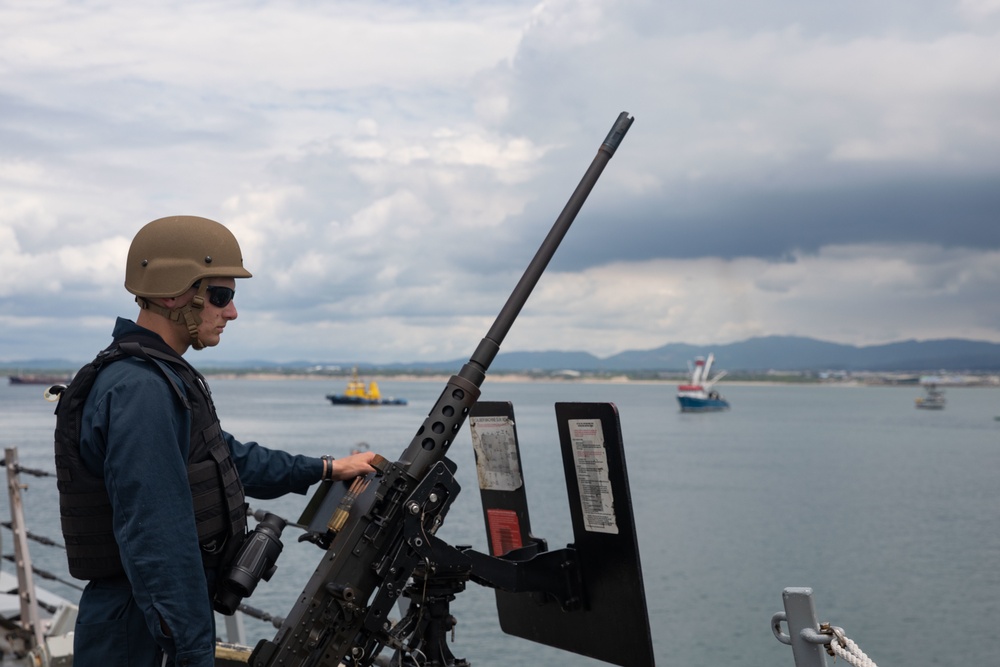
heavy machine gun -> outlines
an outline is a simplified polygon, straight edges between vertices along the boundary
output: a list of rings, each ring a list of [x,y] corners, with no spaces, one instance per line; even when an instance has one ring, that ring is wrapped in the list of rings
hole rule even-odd
[[[600,175],[634,120],[622,111],[581,180],[490,329],[466,364],[451,379],[399,460],[392,463],[378,456],[373,463],[377,473],[358,479],[339,497],[332,494],[324,502],[334,504],[324,530],[314,532],[314,539],[326,552],[272,641],[261,640],[248,661],[254,667],[370,665],[386,644],[399,648],[399,637],[390,633],[389,613],[412,576],[425,577],[433,559],[442,561],[438,570],[452,567],[464,576],[472,569],[473,553],[448,547],[434,537],[459,489],[454,477],[455,465],[445,455],[478,399],[485,375],[509,330]],[[536,582],[568,607],[579,604],[578,584],[571,567],[559,583]],[[516,566],[500,575],[518,585]]]

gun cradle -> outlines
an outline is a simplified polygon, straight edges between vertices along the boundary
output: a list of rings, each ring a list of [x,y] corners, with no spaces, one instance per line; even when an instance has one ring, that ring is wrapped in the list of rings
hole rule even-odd
[[[388,614],[417,564],[423,560],[406,538],[404,518],[417,519],[425,540],[442,524],[448,508],[460,489],[454,477],[455,464],[446,459],[435,464],[411,493],[406,492],[412,481],[397,465],[390,465],[377,485],[372,484],[358,497],[352,512],[359,518],[347,522],[348,529],[336,536],[274,640],[259,642],[248,661],[252,667],[314,665],[336,666],[343,662],[359,665],[370,664],[388,638]],[[421,544],[423,539],[417,537],[411,541]]]

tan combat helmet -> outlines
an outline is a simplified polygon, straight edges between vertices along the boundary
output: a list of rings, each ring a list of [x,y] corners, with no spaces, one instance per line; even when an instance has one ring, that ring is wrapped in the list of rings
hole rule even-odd
[[[129,250],[126,268],[125,287],[132,294],[142,297],[176,297],[187,291],[199,279],[210,277],[250,278],[252,274],[243,267],[241,250],[234,235],[223,225],[210,219],[194,216],[172,216],[152,221],[139,230],[133,240]]]
[[[194,216],[172,216],[158,219],[146,224],[135,236],[129,249],[126,267],[125,287],[136,299],[141,308],[152,310],[173,321],[184,320],[196,350],[204,347],[197,338],[197,328],[201,321],[198,313],[204,306],[207,283],[202,283],[196,296],[191,302],[179,308],[169,309],[151,302],[151,298],[177,297],[183,294],[204,278],[214,277],[235,278],[249,278],[253,275],[243,267],[242,254],[235,236],[223,225],[210,219]]]

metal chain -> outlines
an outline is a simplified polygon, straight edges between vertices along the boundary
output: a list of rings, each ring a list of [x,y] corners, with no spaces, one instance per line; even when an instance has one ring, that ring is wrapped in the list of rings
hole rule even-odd
[[[18,465],[16,467],[16,472],[28,474],[37,477],[56,477],[56,474],[48,471],[37,469],[30,468]]]

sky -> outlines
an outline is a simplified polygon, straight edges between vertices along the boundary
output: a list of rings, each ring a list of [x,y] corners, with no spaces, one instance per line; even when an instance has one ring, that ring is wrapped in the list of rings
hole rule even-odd
[[[1000,0],[846,0],[836,3],[638,0],[472,1],[202,0],[194,1],[0,0],[0,362],[45,357],[87,361],[108,342],[117,315],[134,319],[138,309],[123,286],[125,257],[133,235],[151,219],[187,213],[219,220],[236,234],[252,279],[238,281],[238,315],[216,349],[188,353],[196,364],[244,360],[380,363],[469,359],[623,110],[635,120],[504,341],[502,351],[584,350],[600,357],[677,342],[708,346],[770,335],[804,336],[853,345],[955,337],[1000,342]]]

